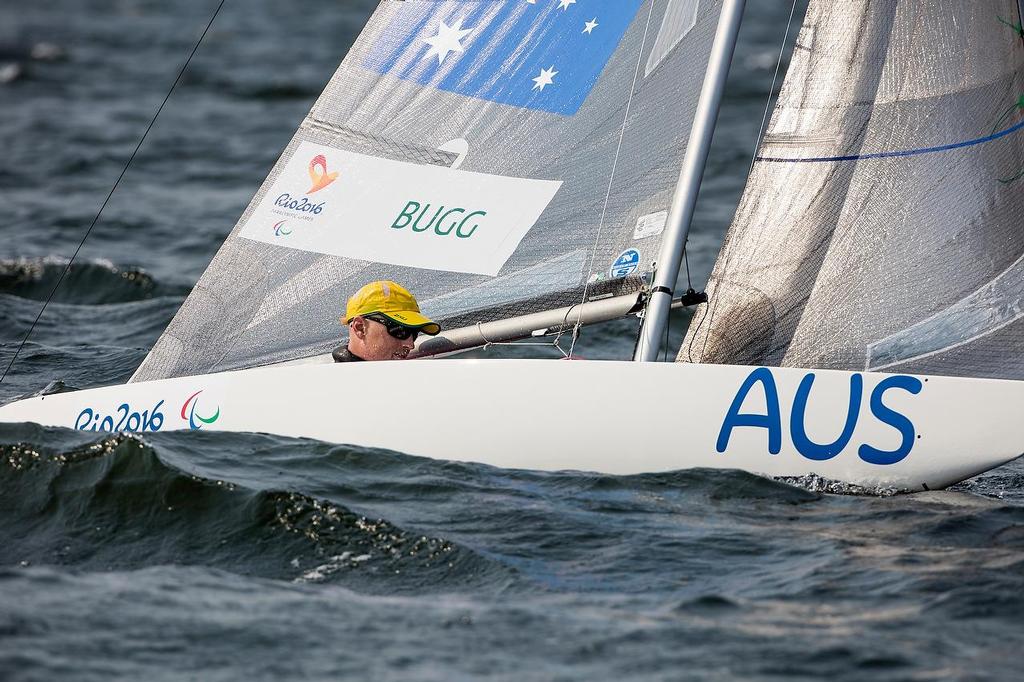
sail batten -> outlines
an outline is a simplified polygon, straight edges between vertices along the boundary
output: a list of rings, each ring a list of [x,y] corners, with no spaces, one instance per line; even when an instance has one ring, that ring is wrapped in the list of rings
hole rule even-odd
[[[770,125],[708,287],[711,302],[696,313],[678,360],[1024,379],[1024,318],[1017,314],[1023,301],[1017,264],[1024,251],[1024,52],[1019,27],[1018,0],[985,3],[914,0],[840,3],[812,0]]]
[[[346,298],[368,280],[393,278],[414,291],[424,311],[445,325],[472,324],[570,306],[596,296],[628,294],[639,290],[663,239],[657,218],[669,205],[721,7],[721,0],[589,0],[585,3],[526,3],[518,0],[383,0],[187,300],[134,376],[135,381],[256,366],[320,354],[339,344],[345,328],[337,321]],[[663,27],[658,53],[647,26]],[[657,66],[647,74],[643,66],[653,59]]]

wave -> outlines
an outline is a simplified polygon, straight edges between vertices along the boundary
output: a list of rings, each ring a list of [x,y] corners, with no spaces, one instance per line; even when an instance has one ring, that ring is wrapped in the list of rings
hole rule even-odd
[[[67,54],[62,47],[51,43],[40,42],[30,45],[6,44],[0,43],[0,86],[20,81],[31,79],[32,73],[28,66],[29,62],[43,62],[62,61],[66,59]]]
[[[944,580],[946,568],[991,563],[993,572],[1019,563],[1024,540],[1024,507],[965,492],[863,497],[829,494],[738,471],[696,469],[632,476],[498,469],[478,464],[441,461],[386,451],[268,435],[211,432],[146,434],[143,439],[0,423],[0,565],[57,565],[76,571],[135,570],[160,566],[192,566],[286,582],[340,585],[363,593],[470,592],[497,594],[625,591],[631,593],[676,589],[678,575],[702,575],[713,565],[729,572],[764,571],[777,588],[804,585],[801,571],[792,572],[811,546],[832,546],[842,528],[837,565],[860,581],[880,571],[914,590]],[[685,599],[702,595],[737,596],[732,590],[707,587]],[[682,605],[681,610],[714,611],[721,605],[699,603]]]
[[[22,64],[15,62],[0,62],[0,85],[12,83],[19,80],[23,80],[26,76],[26,70]]]
[[[323,84],[315,81],[290,79],[267,82],[266,73],[260,70],[236,73],[233,79],[225,79],[220,74],[207,72],[199,65],[188,72],[185,78],[187,85],[191,87],[199,87],[242,100],[269,101],[296,100],[307,101],[316,97],[320,94]]]
[[[269,101],[288,100],[297,100],[304,101],[317,96],[320,92],[319,86],[312,84],[305,85],[292,83],[273,83],[269,84],[259,83],[238,85],[230,88],[228,92],[239,99],[245,99]]]
[[[506,581],[510,572],[447,540],[407,531],[384,519],[369,518],[332,501],[289,490],[256,490],[227,480],[206,478],[166,464],[151,445],[133,436],[117,435],[56,449],[25,440],[0,445],[0,514],[6,521],[0,529],[1,565],[61,565],[83,570],[132,570],[155,565],[198,565],[248,575],[301,582],[337,582],[369,592],[417,589],[490,575]]]
[[[74,261],[53,297],[55,302],[91,305],[129,302],[149,299],[162,294],[156,281],[142,269],[118,267],[106,260]],[[44,300],[50,295],[67,266],[67,259],[53,257],[0,260],[0,292],[31,300]]]
[[[838,495],[846,495],[876,497],[890,497],[900,494],[902,490],[889,486],[863,486],[842,482],[812,473],[803,476],[781,477],[774,477],[774,480],[811,492]]]

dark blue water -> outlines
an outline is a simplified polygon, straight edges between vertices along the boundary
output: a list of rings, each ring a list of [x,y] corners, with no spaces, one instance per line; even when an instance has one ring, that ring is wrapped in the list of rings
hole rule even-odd
[[[420,459],[402,454],[258,435],[171,433],[134,438],[0,424],[0,680],[220,679],[809,679],[1017,679],[1024,634],[1024,467],[1018,462],[945,492],[895,497],[834,495],[817,480],[792,485],[735,472],[692,471],[632,477],[514,471]],[[122,381],[132,373],[209,261],[372,10],[370,0],[230,0],[1,388],[0,401],[37,390],[56,378],[78,388]],[[6,366],[216,6],[215,0],[53,0],[37,4],[0,0],[0,359]],[[789,9],[786,0],[751,3],[690,245],[694,284],[705,280],[743,184]],[[635,328],[625,321],[585,332],[579,347],[589,357],[628,357]],[[671,343],[677,346],[688,318],[675,317]]]

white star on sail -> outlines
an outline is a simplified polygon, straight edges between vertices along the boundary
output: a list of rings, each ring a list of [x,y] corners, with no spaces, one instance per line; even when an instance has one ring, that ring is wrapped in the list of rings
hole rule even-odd
[[[591,34],[594,29],[600,25],[595,18],[590,21],[585,23],[585,27],[583,33],[587,34]]]
[[[559,0],[559,8],[564,9],[562,10],[567,10],[571,4],[575,4],[577,0]]]
[[[553,77],[559,73],[552,68],[546,69],[542,69],[540,75],[532,80],[536,83],[533,89],[543,91],[544,87],[553,84]]]
[[[438,34],[424,41],[432,46],[423,59],[428,59],[436,54],[440,65],[451,52],[464,53],[464,48],[460,41],[475,29],[462,29],[464,17],[450,27],[443,21],[439,21]]]

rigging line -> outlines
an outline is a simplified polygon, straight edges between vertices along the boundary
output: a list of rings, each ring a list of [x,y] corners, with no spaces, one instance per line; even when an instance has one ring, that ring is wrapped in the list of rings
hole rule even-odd
[[[1024,96],[1021,96],[1016,102],[1006,109],[997,121],[991,132],[994,134],[1005,121],[1011,117],[1017,108],[1024,109]]]
[[[672,321],[671,316],[671,309],[670,311],[665,326],[664,342],[662,346],[663,359],[662,362],[668,362],[670,333]]]
[[[799,0],[793,0],[785,32],[780,47],[779,54],[767,98],[759,129],[744,185],[743,196],[746,192],[746,186],[749,182],[754,166],[758,159],[757,153],[762,143],[774,93],[792,26],[796,8]],[[713,322],[714,314],[717,308],[717,302],[709,302],[704,305],[704,312],[692,338],[698,333],[705,321]],[[733,254],[731,248],[733,240],[729,239],[727,227],[725,250],[725,257],[722,270],[723,278],[726,273]],[[700,359],[702,361],[709,337],[705,336],[700,353]],[[688,360],[692,363],[692,341],[687,353]]]
[[[1011,28],[1015,32],[1024,37],[1024,30],[1020,24],[1015,24],[997,15],[996,18],[999,22]]]
[[[578,339],[579,333],[581,326],[580,322],[582,318],[582,309],[575,325],[570,325],[569,320],[572,310],[576,306],[571,306],[566,311],[559,329],[556,333],[554,344],[563,355],[567,355],[560,345],[560,339],[569,329],[573,329],[573,341],[570,345],[570,350],[568,356],[572,355],[576,339]]]
[[[226,1],[221,0],[198,40],[196,42],[174,81],[151,120],[134,150],[116,180],[91,223],[35,318],[0,378],[0,384],[5,379],[27,342],[60,285],[66,277],[72,265],[102,214],[104,210],[140,149],[174,90],[180,81],[184,73]]]
[[[1024,45],[1024,0],[1018,0],[1018,28],[1021,39]]]
[[[625,109],[623,120],[606,191],[600,220],[591,255],[590,264],[585,274],[587,278],[584,287],[581,304],[586,303],[590,282],[589,273],[593,273],[594,265],[610,199],[611,192],[622,146],[637,82],[643,59],[644,50],[651,25],[655,2],[652,0],[643,36],[638,52],[638,59],[629,95]],[[577,331],[573,336],[573,340],[569,352],[571,357],[579,335]],[[581,307],[575,326],[580,328],[583,312]]]
[[[774,157],[757,157],[758,161],[773,163],[815,163],[852,161],[915,156],[959,149],[987,143],[1009,135],[1024,128],[1024,119],[1016,124],[1000,132],[969,140],[936,146],[915,149],[852,155],[845,155],[825,157],[792,158]]]
[[[684,261],[687,277],[688,289],[692,289],[692,283],[690,269],[688,261],[688,251],[684,243],[683,253]]]
[[[488,340],[482,330],[482,322],[476,322],[477,332],[484,341],[482,348],[487,349],[493,346],[538,346],[553,347],[559,351],[564,357],[568,356],[559,344],[559,339],[563,332],[550,332],[542,334],[541,336],[554,336],[555,338],[550,342],[501,341],[492,341]],[[566,321],[563,320],[563,326]]]
[[[1024,39],[1024,29],[1022,27],[1020,15],[1021,9],[1019,4],[1018,7],[1018,23],[1015,24],[996,14],[997,21],[1009,27],[1023,39]]]

